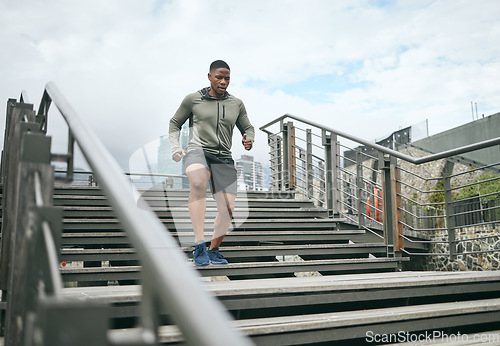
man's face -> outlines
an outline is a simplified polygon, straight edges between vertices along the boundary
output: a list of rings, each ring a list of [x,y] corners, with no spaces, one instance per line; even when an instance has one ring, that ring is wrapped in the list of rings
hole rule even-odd
[[[211,86],[210,93],[212,97],[221,98],[225,93],[230,81],[230,71],[225,68],[218,68],[213,70],[208,73],[208,78],[210,81],[210,88]]]

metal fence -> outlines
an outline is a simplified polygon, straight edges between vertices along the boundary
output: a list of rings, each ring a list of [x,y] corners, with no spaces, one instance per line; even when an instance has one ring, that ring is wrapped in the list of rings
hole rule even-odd
[[[477,246],[481,242],[488,243],[487,239],[499,237],[498,227],[500,222],[500,174],[496,173],[495,167],[500,165],[499,163],[476,167],[453,163],[450,158],[442,164],[439,176],[435,177],[424,177],[399,166],[400,176],[398,183],[403,187],[398,195],[400,216],[399,222],[402,226],[403,231],[408,230],[427,235],[433,240],[431,250],[437,255],[443,255],[443,248],[447,248],[447,253],[452,259],[458,255],[477,254],[499,251],[491,241],[487,248],[480,246],[481,251],[474,251],[462,244],[473,241]],[[426,190],[417,187],[432,186]],[[404,251],[412,256],[418,254]],[[415,240],[406,239],[411,242]]]
[[[268,136],[271,174],[271,189],[278,191],[294,191],[298,198],[311,198],[319,206],[326,208],[332,217],[338,217],[378,235],[382,234],[386,242],[389,255],[432,255],[436,246],[443,245],[439,252],[453,259],[467,248],[459,244],[474,240],[489,239],[498,236],[500,197],[500,184],[495,184],[500,178],[498,171],[500,162],[473,168],[459,163],[460,154],[500,144],[500,137],[435,154],[420,152],[418,158],[347,134],[297,116],[286,114],[261,127]],[[417,243],[426,244],[427,251],[411,252]],[[429,175],[429,166],[438,168],[434,176]],[[491,235],[483,235],[485,226],[492,230]],[[468,236],[457,236],[465,227],[468,232]],[[500,246],[482,251],[500,251]],[[469,194],[474,189],[485,193]],[[479,177],[489,176],[486,180]]]
[[[148,173],[126,172],[124,174],[135,188],[140,189],[149,189],[154,188],[169,189],[173,189],[177,186],[183,186],[187,179],[186,175],[176,174]],[[73,172],[73,179],[69,184],[76,186],[84,186],[95,187],[99,186],[98,180],[93,171],[78,170]],[[62,178],[68,173],[64,170],[55,169],[55,178]]]

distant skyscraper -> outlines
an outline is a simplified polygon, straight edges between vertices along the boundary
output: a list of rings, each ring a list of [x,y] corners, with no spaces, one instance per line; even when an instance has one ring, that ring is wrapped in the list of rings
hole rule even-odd
[[[254,161],[254,157],[249,155],[242,155],[240,159],[236,161],[236,166],[238,173],[238,189],[243,190],[262,191],[267,189],[265,185],[265,181],[263,168],[261,163]]]
[[[160,136],[160,143],[158,149],[158,173],[163,174],[172,174],[181,175],[185,174],[182,162],[177,162],[173,161],[172,157],[172,153],[170,141],[168,135]],[[188,144],[189,138],[189,127],[187,122],[182,126],[179,140],[180,144],[183,149],[186,149]],[[182,179],[176,178],[173,181],[173,188],[188,188],[189,184],[186,177]]]

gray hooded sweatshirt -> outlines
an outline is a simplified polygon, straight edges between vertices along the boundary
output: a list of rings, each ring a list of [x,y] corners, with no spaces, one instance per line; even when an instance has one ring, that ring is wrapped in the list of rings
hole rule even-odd
[[[246,134],[248,139],[254,141],[255,133],[254,128],[249,121],[245,107],[242,101],[226,92],[223,98],[219,100],[209,95],[207,87],[197,92],[187,95],[170,121],[169,128],[169,137],[172,149],[172,155],[182,150],[179,142],[180,130],[185,121],[190,119],[190,138],[187,149],[188,152],[192,150],[200,149],[222,158],[226,158],[231,157],[232,137],[235,124],[242,135]]]

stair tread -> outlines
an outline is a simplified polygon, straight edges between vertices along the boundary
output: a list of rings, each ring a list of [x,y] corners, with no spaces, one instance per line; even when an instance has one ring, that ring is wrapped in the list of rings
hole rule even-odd
[[[73,248],[65,248],[61,249],[61,255],[76,254],[111,254],[132,253],[137,253],[136,249],[132,248],[115,248],[95,249]]]
[[[271,218],[266,219],[253,219],[249,220],[245,219],[234,219],[233,223],[282,223],[286,224],[293,223],[303,222],[319,224],[334,224],[338,222],[341,222],[345,219],[339,219],[307,218],[279,219]],[[64,218],[63,221],[65,223],[116,223],[119,221],[115,218]],[[176,222],[185,223],[191,224],[191,220],[181,219],[183,220],[176,220]]]
[[[250,211],[254,209],[260,211],[276,211],[276,210],[293,212],[302,211],[325,211],[324,209],[316,207],[306,207],[286,208],[277,206],[273,208],[267,207],[263,207],[259,208],[255,207],[250,207]],[[62,206],[63,210],[75,210],[90,211],[101,210],[112,211],[114,207],[108,206]],[[182,206],[166,207],[154,206],[149,209],[156,210],[163,210],[167,211],[174,210],[188,210],[188,206]],[[209,206],[205,210],[217,210],[215,206]],[[237,212],[238,208],[235,209]]]
[[[360,258],[338,259],[325,259],[317,260],[295,261],[264,262],[253,262],[235,263],[231,263],[214,266],[207,266],[197,268],[200,270],[210,270],[217,269],[222,270],[226,268],[230,269],[243,268],[251,268],[274,267],[284,267],[291,266],[295,267],[308,266],[318,266],[332,264],[355,263],[367,263],[394,262],[405,261],[405,259],[390,258],[384,257],[379,258]]]
[[[500,298],[489,299],[459,302],[428,304],[409,306],[403,306],[386,308],[327,313],[320,314],[276,317],[254,319],[250,320],[241,320],[236,322],[240,327],[253,333],[269,333],[287,331],[295,331],[302,329],[335,328],[353,324],[353,323],[362,324],[380,323],[405,320],[410,320],[460,314],[468,314],[487,311],[500,311]]]
[[[236,195],[236,202],[242,202],[247,201],[255,204],[259,202],[267,203],[280,204],[284,203],[287,204],[313,204],[312,200],[306,199],[299,199],[277,198],[250,198]],[[53,197],[56,200],[108,200],[107,196],[101,195],[81,195],[59,194],[58,195],[56,190]],[[187,197],[169,197],[163,196],[161,197],[148,196],[140,198],[146,201],[182,201],[187,203]],[[215,203],[211,196],[207,196],[207,202],[211,203]]]
[[[367,249],[385,247],[385,244],[381,243],[370,243],[372,244],[363,243],[359,244],[316,244],[294,245],[278,245],[272,246],[266,245],[244,246],[222,246],[219,248],[221,252],[228,251],[248,251],[281,250],[321,249],[331,249],[354,248],[369,248]],[[113,248],[95,249],[73,248],[61,248],[61,254],[74,253],[113,253],[128,252],[126,253],[136,252],[135,248]],[[193,246],[188,247],[183,247],[182,250],[187,251],[192,251]]]
[[[379,258],[360,258],[338,259],[313,260],[301,261],[288,261],[266,262],[255,262],[233,263],[206,266],[202,267],[195,267],[199,270],[220,270],[229,269],[250,268],[279,267],[288,267],[317,266],[335,264],[369,263],[382,263],[406,261],[409,259],[401,258],[392,258],[383,257]],[[111,266],[109,267],[74,268],[61,268],[61,272],[64,274],[69,273],[78,273],[97,272],[104,273],[108,272],[137,271],[141,269],[141,266]],[[194,264],[189,263],[189,264],[194,266]]]
[[[289,250],[312,249],[331,249],[354,248],[374,248],[385,247],[385,244],[381,243],[360,243],[358,244],[355,243],[351,244],[315,244],[293,245],[271,245],[241,246],[220,246],[220,252],[229,251],[234,251],[251,250],[255,251],[264,250],[272,250],[276,249],[281,250]],[[193,248],[192,246],[190,247],[183,247],[184,250],[188,250]]]
[[[289,332],[294,333],[311,330],[325,330],[346,328],[358,326],[368,326],[372,328],[380,324],[398,323],[408,321],[460,315],[466,316],[474,314],[500,311],[500,298],[461,302],[441,303],[394,307],[365,310],[347,311],[328,313],[261,318],[235,321],[235,325],[248,335],[267,335],[277,333],[281,334]],[[182,340],[182,336],[177,326],[160,326],[159,331],[160,342],[173,342]],[[107,334],[113,339],[123,333],[130,333],[134,329],[121,329],[119,330],[110,330]],[[407,332],[419,330],[408,328]],[[333,339],[336,333],[331,333]]]
[[[331,275],[327,276],[276,278],[201,282],[204,286],[216,296],[254,296],[274,294],[309,293],[332,291],[339,292],[364,290],[378,288],[384,289],[389,288],[394,288],[438,286],[457,284],[471,284],[483,282],[500,282],[500,273],[474,272],[465,273],[453,272],[388,272],[386,273]],[[141,285],[130,285],[129,286],[85,287],[64,288],[63,293],[65,299],[88,300],[112,303],[135,301],[141,300]]]
[[[257,231],[242,231],[237,230],[228,232],[228,235],[280,235],[284,234],[293,235],[313,234],[322,235],[360,235],[365,234],[365,230],[319,230],[297,231],[279,231],[273,230],[265,231],[267,230]],[[108,236],[112,237],[127,236],[125,231],[118,232],[114,231],[108,232],[95,232],[65,232],[62,234],[63,238],[76,237],[95,237]],[[174,235],[193,235],[193,231],[169,231]]]
[[[66,232],[62,233],[62,238],[84,238],[103,237],[107,237],[111,238],[116,237],[125,237],[128,235],[123,231],[119,232],[72,232],[74,233]]]

